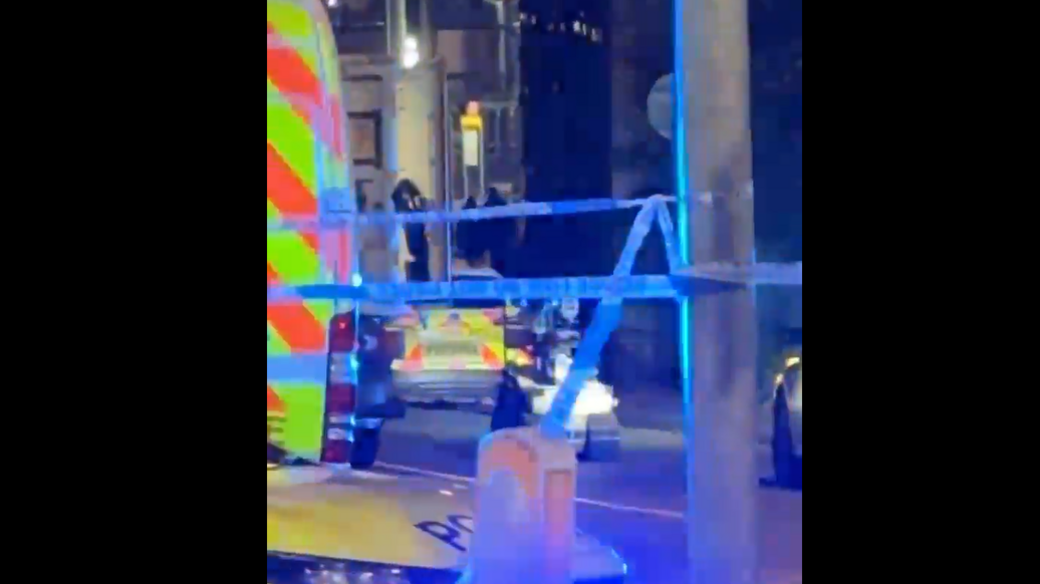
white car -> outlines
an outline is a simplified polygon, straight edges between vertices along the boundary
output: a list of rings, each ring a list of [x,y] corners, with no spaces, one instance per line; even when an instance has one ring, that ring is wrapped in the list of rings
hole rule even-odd
[[[802,478],[802,359],[800,354],[787,357],[782,371],[777,374],[773,381],[771,397],[766,403],[767,409],[762,416],[771,448],[772,459],[776,481],[779,486],[800,489]]]
[[[616,460],[620,450],[620,424],[616,415],[618,401],[611,388],[593,377],[586,382],[579,395],[567,427],[568,437],[577,450],[579,458],[586,460]],[[546,385],[524,376],[518,376],[519,385],[530,398],[530,412],[538,418],[548,413],[562,383],[570,369],[573,360],[569,355],[562,353],[555,356],[554,369],[554,383]]]

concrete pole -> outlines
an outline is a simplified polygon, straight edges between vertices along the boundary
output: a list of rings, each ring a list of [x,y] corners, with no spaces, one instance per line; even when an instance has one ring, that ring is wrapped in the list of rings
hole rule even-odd
[[[752,584],[757,581],[756,381],[757,332],[752,289],[748,288],[694,299],[692,319],[686,323],[692,344],[686,357],[692,360],[692,386],[685,387],[688,407],[685,425],[687,445],[688,537],[691,582],[698,584]],[[688,259],[697,264],[720,262],[745,264],[753,261],[754,238],[749,115],[749,60],[747,0],[676,0],[676,63],[680,133],[676,138],[685,142],[684,159],[677,160],[681,188],[685,184],[686,206],[691,234],[687,244]]]
[[[385,204],[389,205],[390,196],[400,178],[399,136],[402,130],[399,123],[401,118],[400,87],[404,74],[402,65],[403,45],[407,32],[406,7],[405,0],[385,0],[386,14],[385,28],[387,32],[388,53],[392,64],[389,70],[390,79],[384,83],[384,89],[389,91],[389,98],[392,104],[390,108],[391,115],[383,118],[384,134],[384,180],[382,197]]]
[[[409,32],[407,14],[407,0],[396,0],[394,24],[396,29],[395,35],[397,44],[395,50],[399,60],[403,51],[404,41]]]

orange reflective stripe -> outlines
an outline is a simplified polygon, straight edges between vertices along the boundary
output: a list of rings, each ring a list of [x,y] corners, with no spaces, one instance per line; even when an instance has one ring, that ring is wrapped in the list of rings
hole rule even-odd
[[[502,360],[498,357],[492,349],[486,345],[481,345],[481,357],[485,364],[495,369],[502,368],[503,366]]]
[[[284,403],[268,383],[267,388],[267,412],[285,413],[285,408]]]
[[[269,141],[267,147],[267,197],[281,213],[292,215],[312,215],[317,213],[317,200],[308,188],[293,171]]]
[[[318,321],[314,315],[302,302],[293,301],[291,302],[270,302],[267,306],[267,319],[291,348],[293,352],[322,352],[325,347],[325,332],[324,325]]]
[[[267,74],[272,83],[286,96],[294,112],[316,130],[323,141],[339,159],[344,153],[344,145],[336,124],[341,122],[340,109],[340,102],[336,94],[328,95],[322,90],[321,82],[297,51],[290,47],[269,47],[267,49]],[[315,119],[315,114],[327,102],[330,106],[331,113],[326,120]],[[278,31],[268,22],[268,35],[273,38],[280,38]]]
[[[423,353],[421,345],[417,345],[409,352],[404,361],[404,368],[411,370],[420,369],[423,364]]]

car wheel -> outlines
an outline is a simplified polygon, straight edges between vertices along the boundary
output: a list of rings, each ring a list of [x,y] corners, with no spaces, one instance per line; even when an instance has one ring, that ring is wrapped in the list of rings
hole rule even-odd
[[[586,428],[585,436],[582,447],[577,453],[578,461],[615,462],[620,459],[620,437],[614,438],[611,432],[604,433],[603,429],[597,430],[597,424],[591,419]],[[599,438],[596,438],[598,432]]]
[[[594,459],[594,449],[592,445],[591,433],[590,431],[586,431],[584,440],[581,448],[577,453],[577,457],[579,461],[590,461]]]
[[[380,428],[355,428],[350,460],[351,467],[355,469],[367,469],[372,467],[376,460],[379,448],[380,440]]]
[[[785,388],[782,386],[777,390],[773,405],[773,435],[771,445],[774,470],[777,485],[784,488],[801,489],[802,475],[801,461],[795,454],[794,443],[791,428]]]
[[[509,388],[501,388],[492,413],[490,429],[494,432],[501,429],[519,427],[524,426],[524,416],[526,409],[526,395],[520,390]]]

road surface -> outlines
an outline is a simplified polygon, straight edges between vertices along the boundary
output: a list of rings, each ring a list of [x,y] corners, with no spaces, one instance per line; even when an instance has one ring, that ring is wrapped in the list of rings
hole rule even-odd
[[[688,582],[686,566],[684,459],[681,433],[640,428],[625,428],[622,432],[623,451],[619,463],[582,463],[579,472],[577,516],[578,527],[617,549],[627,561],[631,584],[684,584]],[[379,460],[386,469],[421,473],[448,481],[464,481],[475,474],[477,441],[488,429],[489,417],[469,413],[410,410],[406,419],[389,422],[384,428]],[[759,491],[762,584],[797,584],[801,582],[801,494],[764,488]],[[762,447],[759,458],[760,476],[772,476],[768,450]]]

